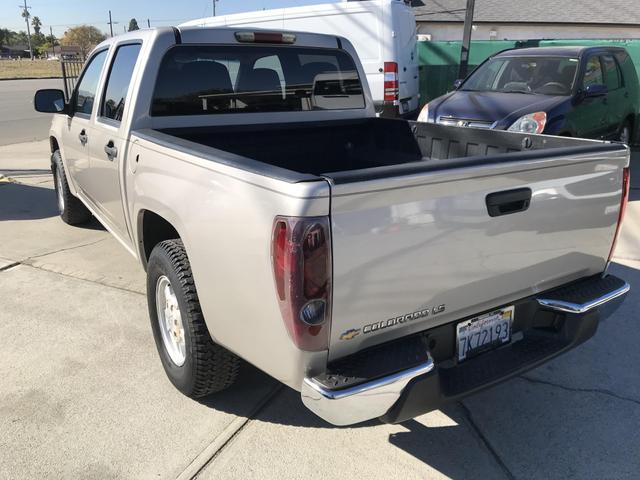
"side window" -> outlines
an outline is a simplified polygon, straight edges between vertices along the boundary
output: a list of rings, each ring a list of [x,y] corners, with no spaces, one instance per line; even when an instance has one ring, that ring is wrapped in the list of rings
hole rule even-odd
[[[97,88],[101,72],[107,56],[107,50],[103,50],[94,56],[89,62],[77,86],[74,96],[73,102],[74,108],[74,112],[84,114],[90,115],[94,104]]]
[[[607,86],[609,91],[616,90],[622,86],[622,81],[619,67],[616,61],[612,55],[606,55],[602,57],[605,73],[605,77]]]
[[[591,85],[598,84],[604,84],[604,80],[602,68],[599,56],[591,56],[587,61],[583,82],[583,88],[586,88]]]
[[[141,48],[141,44],[132,44],[118,47],[108,77],[101,109],[100,116],[106,118],[121,122],[128,90],[132,77],[134,68]]]

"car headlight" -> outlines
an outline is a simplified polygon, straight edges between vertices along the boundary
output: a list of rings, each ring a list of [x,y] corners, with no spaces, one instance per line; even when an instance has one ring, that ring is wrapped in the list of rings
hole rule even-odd
[[[429,121],[428,116],[429,118],[429,107],[427,103],[422,109],[417,119],[418,122],[427,122]]]
[[[508,131],[521,132],[521,133],[540,134],[544,130],[547,119],[547,114],[544,112],[537,112],[528,114],[521,117],[508,128]]]

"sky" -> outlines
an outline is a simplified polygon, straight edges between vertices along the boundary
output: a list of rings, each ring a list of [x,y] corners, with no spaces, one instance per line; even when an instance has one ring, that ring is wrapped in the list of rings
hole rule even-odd
[[[113,21],[119,23],[113,26],[115,33],[122,33],[131,18],[135,18],[141,28],[146,26],[148,18],[152,26],[176,25],[185,21],[212,15],[212,0],[110,0],[106,1],[94,0],[27,0],[31,14],[40,18],[43,24],[43,33],[48,33],[51,25],[54,35],[60,38],[67,28],[82,24],[93,25],[108,34],[108,13],[111,9]],[[219,15],[266,9],[335,2],[340,0],[218,0],[215,12]],[[27,29],[25,23],[21,16],[21,10],[19,6],[24,0],[0,0],[0,27],[18,31]]]

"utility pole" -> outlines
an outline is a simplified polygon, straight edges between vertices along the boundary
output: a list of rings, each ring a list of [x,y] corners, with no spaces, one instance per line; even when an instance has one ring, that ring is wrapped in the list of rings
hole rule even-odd
[[[148,28],[150,28],[150,21],[148,18],[147,21]]]
[[[218,0],[212,0],[213,6],[213,15],[215,18],[216,14],[216,4]]]
[[[459,79],[463,79],[466,77],[468,69],[469,56],[473,22],[475,5],[475,0],[467,0],[462,46],[460,58],[460,65],[458,77]]]
[[[52,26],[50,26],[50,39],[49,39],[51,43],[52,51],[51,53],[53,58],[55,55],[55,47],[54,43],[55,43],[52,30]]]
[[[31,39],[30,28],[29,20],[31,16],[29,12],[30,6],[27,6],[26,0],[24,0],[24,5],[18,5],[23,11],[22,15],[25,19],[27,30],[29,49],[30,55],[30,59],[34,61],[32,43]]]
[[[109,21],[108,23],[110,27],[110,34],[112,38],[113,36],[113,24],[114,22],[112,20],[111,10],[109,10]]]

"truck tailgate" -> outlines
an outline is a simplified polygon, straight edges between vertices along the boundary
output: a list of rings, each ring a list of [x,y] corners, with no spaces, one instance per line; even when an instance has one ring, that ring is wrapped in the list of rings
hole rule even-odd
[[[328,175],[332,190],[331,210],[334,276],[330,359],[335,359],[379,343],[483,312],[519,299],[604,270],[615,232],[621,200],[623,167],[628,165],[628,151],[625,147],[602,144],[602,149],[581,150],[530,154],[506,162],[487,159],[487,164],[438,169],[391,177],[350,174],[347,180]],[[490,217],[486,196],[499,192],[531,189],[531,198],[527,210]]]

